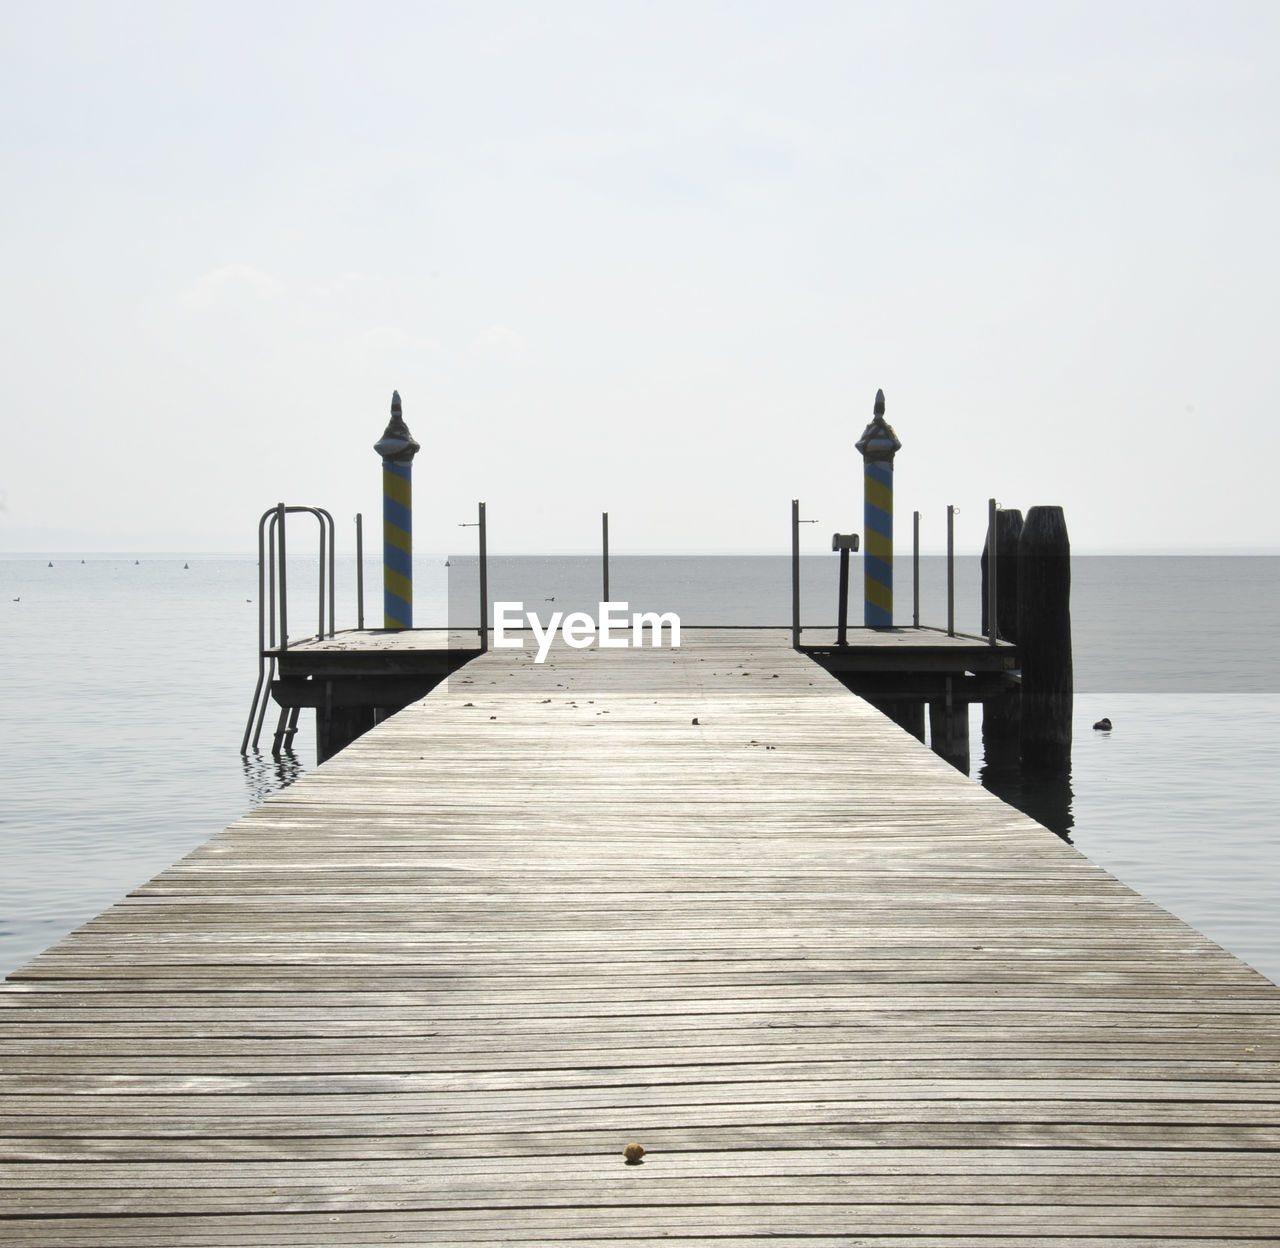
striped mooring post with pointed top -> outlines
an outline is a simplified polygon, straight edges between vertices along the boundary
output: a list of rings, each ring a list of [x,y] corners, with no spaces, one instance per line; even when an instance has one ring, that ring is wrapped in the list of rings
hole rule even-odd
[[[374,446],[383,462],[384,594],[384,629],[413,628],[412,510],[412,461],[420,447],[412,437],[403,419],[400,396],[395,390],[391,404],[391,418],[381,438]]]
[[[901,444],[892,427],[884,420],[885,402],[883,390],[877,390],[872,418],[856,445],[864,460],[864,624],[869,627],[891,627],[893,622],[893,477],[894,457]]]

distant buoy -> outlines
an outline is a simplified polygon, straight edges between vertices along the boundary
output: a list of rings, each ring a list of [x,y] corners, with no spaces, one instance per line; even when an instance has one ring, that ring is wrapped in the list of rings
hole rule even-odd
[[[1110,731],[1112,728],[1112,724],[1109,718],[1104,718],[1094,723],[1093,728],[1100,731]]]
[[[184,570],[189,570],[189,563],[184,563]]]

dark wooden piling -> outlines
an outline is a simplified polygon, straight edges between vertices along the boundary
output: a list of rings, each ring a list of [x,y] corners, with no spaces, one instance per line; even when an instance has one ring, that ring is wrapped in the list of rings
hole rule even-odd
[[[331,703],[317,708],[316,721],[317,734],[316,747],[316,763],[323,763],[373,727],[377,721],[376,707],[368,706],[336,706]]]
[[[987,697],[983,702],[982,736],[984,756],[987,763],[999,766],[1017,766],[1020,757],[1021,693],[1019,685],[1011,684],[1008,688]]]
[[[1023,512],[1016,509],[996,511],[996,557],[997,637],[1011,641],[1017,641],[1018,563],[1018,545],[1024,522]],[[984,545],[981,557],[982,597],[981,631],[984,636],[989,636],[988,553],[989,540]]]
[[[929,702],[930,747],[938,755],[964,773],[968,773],[970,765],[969,705],[949,699]]]
[[[996,595],[997,637],[1016,642],[1018,633],[1017,623],[1019,570],[1018,547],[1024,524],[1023,512],[1015,508],[996,511]],[[985,759],[998,765],[1017,764],[1020,752],[1021,693],[1014,687],[983,702],[983,743]],[[982,635],[989,635],[988,535],[981,558],[982,578]]]
[[[1041,505],[1028,510],[1018,544],[1018,591],[1017,636],[1022,666],[1022,708],[1020,732],[1020,750],[1024,767],[1056,772],[1069,770],[1072,735],[1073,677],[1070,617],[1070,545],[1062,507]]]

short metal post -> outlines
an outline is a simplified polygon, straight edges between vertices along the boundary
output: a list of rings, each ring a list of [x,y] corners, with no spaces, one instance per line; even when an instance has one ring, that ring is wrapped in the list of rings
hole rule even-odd
[[[848,604],[849,562],[849,550],[847,546],[842,546],[839,551],[839,585],[837,644],[840,648],[847,646]]]
[[[955,636],[954,589],[954,521],[955,509],[954,505],[947,505],[947,630],[949,636]]]
[[[849,566],[850,552],[859,550],[860,540],[858,534],[842,534],[837,532],[832,535],[832,550],[840,552],[837,618],[837,647],[847,647]]]
[[[610,602],[610,589],[609,518],[608,511],[602,513],[602,548],[603,570],[603,602]]]
[[[480,622],[480,649],[482,653],[488,651],[489,611],[487,565],[487,537],[486,504],[482,501],[478,505],[479,562]]]
[[[358,629],[364,630],[364,589],[363,564],[362,514],[358,512],[355,517],[356,542]]]
[[[792,571],[792,644],[794,649],[799,649],[801,628],[800,619],[800,571],[799,548],[799,502],[794,498],[791,503]]]
[[[997,515],[997,501],[992,497],[988,502],[988,528],[987,543],[988,591],[987,601],[988,635],[989,645],[993,647],[998,643],[997,606],[997,539],[996,535]]]
[[[913,627],[918,629],[920,625],[920,513],[917,509],[913,514]]]

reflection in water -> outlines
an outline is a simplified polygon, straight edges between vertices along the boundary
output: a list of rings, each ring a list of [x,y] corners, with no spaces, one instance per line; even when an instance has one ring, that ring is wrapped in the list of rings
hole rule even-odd
[[[1024,770],[1019,764],[987,760],[979,769],[976,777],[984,787],[1001,799],[1048,828],[1070,844],[1070,830],[1074,824],[1072,808],[1073,795],[1070,773],[1050,774]]]
[[[256,805],[288,787],[304,774],[305,768],[298,756],[288,751],[276,757],[256,751],[242,757],[244,777],[252,803]]]
[[[1043,825],[1071,844],[1070,830],[1074,825],[1071,772],[1055,773],[1045,770],[1024,768],[1020,760],[1017,703],[975,707],[975,718],[981,715],[982,763],[970,774],[993,794]]]

